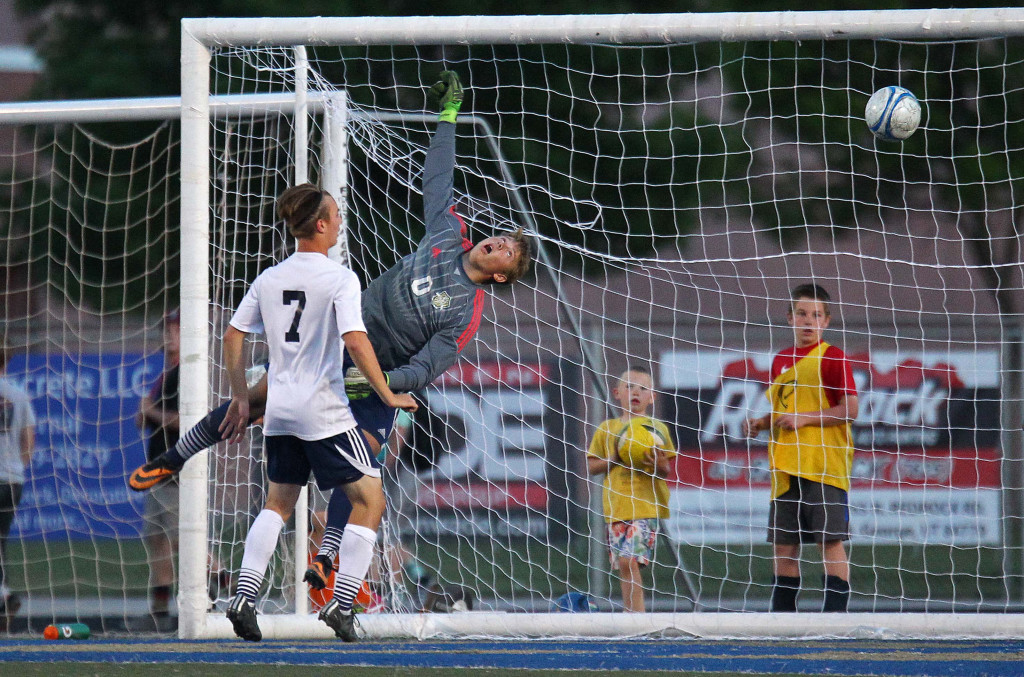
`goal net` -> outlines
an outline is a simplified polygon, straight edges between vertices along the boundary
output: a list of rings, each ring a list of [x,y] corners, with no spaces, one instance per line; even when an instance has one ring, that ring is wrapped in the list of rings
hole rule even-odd
[[[925,634],[1002,634],[1000,615],[1020,605],[1020,272],[1016,220],[1020,192],[1019,73],[1008,14],[908,13],[854,13],[803,15],[347,19],[294,22],[186,21],[183,35],[185,111],[209,93],[287,91],[338,101],[341,135],[324,132],[309,118],[308,175],[342,200],[350,265],[368,282],[413,250],[423,233],[420,175],[435,117],[426,91],[443,69],[459,71],[468,92],[458,135],[455,194],[474,239],[521,226],[537,239],[540,255],[531,279],[492,294],[480,328],[454,368],[420,395],[426,407],[413,420],[389,490],[388,534],[419,569],[391,556],[380,579],[397,588],[385,613],[362,617],[367,633],[500,635],[692,633],[753,635],[821,633],[815,613],[766,623],[754,614],[768,610],[774,564],[765,533],[770,495],[766,442],[742,437],[742,419],[765,414],[771,356],[794,341],[785,321],[790,289],[807,281],[823,285],[834,298],[827,339],[850,355],[860,399],[850,500],[850,613],[828,622],[830,633],[849,634],[866,627]],[[598,422],[618,415],[613,388],[624,368],[649,367],[657,393],[653,415],[666,423],[679,452],[668,476],[668,510],[643,580],[646,615],[565,613],[586,608],[621,610],[620,574],[609,562],[601,476],[588,474],[585,453]],[[243,134],[208,122],[197,109],[194,121],[184,120],[185,162],[214,164],[210,179],[183,184],[184,222],[209,218],[212,283],[212,338],[261,265],[275,257],[272,218],[253,218],[293,178],[290,136],[267,139],[236,181],[216,153],[190,158],[194,136]],[[925,110],[920,131],[903,143],[876,142],[862,119],[869,94],[892,83],[913,91]],[[261,625],[273,635],[329,631],[301,612],[291,617],[293,575],[263,589]],[[209,544],[238,550],[246,511],[212,501]],[[810,544],[802,550],[800,611],[822,610],[822,555]],[[423,571],[448,603],[470,596],[473,613],[402,613],[434,605]],[[344,145],[345,173],[340,184],[315,169]],[[212,615],[182,632],[222,634],[226,622]],[[212,393],[227,395],[211,341]],[[206,322],[206,298],[196,305]]]
[[[292,251],[274,216],[274,200],[289,184],[310,179],[336,195],[345,217],[342,259],[367,283],[414,250],[423,234],[420,174],[437,113],[426,91],[443,69],[457,70],[468,90],[457,128],[456,198],[473,240],[522,226],[539,246],[534,270],[524,281],[489,294],[482,321],[454,367],[424,391],[387,475],[389,507],[359,624],[369,636],[1016,636],[1006,617],[1022,605],[1022,475],[1020,193],[1024,66],[1013,49],[1022,17],[1018,10],[724,15],[368,19],[186,20],[183,29],[180,202],[177,123],[127,137],[78,127],[18,133],[0,224],[7,249],[6,340],[30,355],[13,359],[7,373],[30,386],[41,439],[8,551],[7,584],[36,605],[58,598],[79,617],[144,596],[149,569],[142,541],[142,500],[125,492],[125,477],[144,455],[134,420],[139,398],[162,368],[160,324],[166,310],[181,308],[181,426],[187,428],[229,395],[218,343],[231,313],[257,274]],[[822,618],[822,561],[816,546],[803,547],[799,614],[767,617],[774,561],[766,537],[770,492],[766,440],[742,437],[742,420],[767,413],[766,387],[772,356],[793,343],[786,316],[791,288],[808,281],[823,285],[833,297],[827,340],[849,354],[860,399],[849,506],[850,612]],[[646,614],[621,614],[620,572],[609,561],[601,476],[588,474],[585,451],[600,422],[619,415],[613,388],[628,365],[650,369],[656,394],[652,415],[666,424],[678,453],[667,476],[668,512],[642,577]],[[182,472],[177,614],[182,637],[232,637],[224,612],[230,590],[211,587],[210,570],[237,571],[247,530],[265,497],[259,426],[239,446],[218,445]],[[301,580],[323,498],[311,492],[286,528],[257,603],[265,637],[329,637]],[[887,85],[903,85],[922,101],[922,127],[902,143],[875,141],[862,117],[870,93]],[[281,96],[290,108],[219,115],[216,102],[227,96]],[[66,384],[102,379],[106,365],[127,379],[123,397],[109,403]],[[68,168],[47,155],[58,137]],[[266,359],[263,344],[251,343],[250,364]]]
[[[3,592],[11,618],[4,620],[4,630],[40,632],[50,622],[82,620],[96,630],[124,630],[131,619],[147,617],[149,568],[143,538],[143,496],[132,496],[124,481],[133,464],[144,461],[143,438],[134,421],[140,399],[151,388],[163,369],[161,318],[177,305],[179,125],[168,120],[141,124],[126,132],[124,125],[86,124],[89,114],[68,114],[70,103],[63,110],[23,104],[0,106],[0,240],[3,249],[0,336],[6,345],[6,380],[19,384],[29,395],[34,413],[35,446],[3,556]],[[3,425],[5,444],[20,437],[26,419],[11,416],[13,402],[5,389]],[[3,450],[3,483],[18,480],[17,445]],[[169,551],[166,555],[166,583],[174,584]]]

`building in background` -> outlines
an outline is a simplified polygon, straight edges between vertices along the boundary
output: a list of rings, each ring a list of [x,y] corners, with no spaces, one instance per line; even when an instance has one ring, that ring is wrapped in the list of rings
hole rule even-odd
[[[14,0],[0,0],[0,102],[26,100],[42,69],[42,63],[27,43],[27,27],[18,19],[14,6]],[[27,316],[30,305],[27,280],[27,264],[17,256],[9,253],[0,262],[0,319]],[[15,148],[16,131],[14,127],[0,124],[0,174],[6,174],[12,165]],[[5,229],[5,221],[0,214],[0,229]]]
[[[0,101],[16,101],[25,99],[42,70],[42,63],[27,43],[27,27],[19,21],[14,6],[14,0],[0,0]]]

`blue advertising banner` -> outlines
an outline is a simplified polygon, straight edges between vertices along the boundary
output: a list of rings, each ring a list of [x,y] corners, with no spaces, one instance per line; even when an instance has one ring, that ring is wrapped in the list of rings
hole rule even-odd
[[[6,373],[23,386],[31,398],[36,416],[36,448],[12,531],[12,537],[28,540],[83,539],[102,537],[140,537],[144,496],[131,491],[126,483],[129,472],[145,460],[144,439],[134,422],[139,402],[162,371],[163,357],[160,353],[151,355],[106,353],[77,355],[35,354],[13,356]]]

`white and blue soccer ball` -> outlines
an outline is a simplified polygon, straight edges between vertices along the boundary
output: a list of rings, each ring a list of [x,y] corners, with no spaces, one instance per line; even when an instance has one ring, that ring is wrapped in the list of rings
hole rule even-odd
[[[875,92],[868,101],[865,111],[865,120],[871,132],[881,140],[905,140],[917,130],[921,117],[921,105],[913,93],[903,87],[895,86],[887,86]]]

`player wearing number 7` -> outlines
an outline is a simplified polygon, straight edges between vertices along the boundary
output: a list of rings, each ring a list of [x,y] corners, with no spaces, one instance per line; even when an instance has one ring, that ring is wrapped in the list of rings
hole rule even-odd
[[[466,238],[467,227],[455,211],[453,177],[455,162],[455,121],[463,99],[463,89],[456,74],[448,70],[430,90],[440,99],[441,115],[426,158],[423,179],[424,220],[427,232],[416,249],[371,283],[362,295],[362,314],[368,336],[391,388],[402,393],[425,387],[457,361],[459,354],[474,336],[479,325],[488,287],[493,284],[512,284],[527,272],[532,258],[530,242],[521,230],[488,238],[474,245]],[[184,434],[174,448],[131,473],[130,487],[141,492],[175,475],[192,455],[230,436],[240,438],[245,426],[228,425],[225,418],[232,403],[225,403]],[[368,390],[364,377],[353,372],[348,380],[351,409],[374,452],[388,438],[394,419],[394,411]],[[249,390],[249,422],[259,417],[266,398],[266,377]],[[339,526],[329,523],[322,552],[329,556],[336,548]],[[334,492],[338,502],[346,500],[341,492]]]
[[[335,199],[308,183],[288,189],[277,200],[277,211],[298,243],[295,254],[261,273],[254,281],[233,316],[223,338],[225,363],[232,391],[232,405],[223,423],[225,431],[244,430],[250,419],[244,360],[245,334],[265,334],[271,356],[264,419],[265,453],[269,483],[266,503],[249,530],[237,582],[237,592],[226,613],[238,637],[255,642],[263,638],[256,621],[255,600],[284,523],[290,518],[300,492],[306,487],[311,469],[321,490],[346,494],[352,506],[348,527],[340,544],[341,557],[334,598],[320,615],[343,639],[355,640],[352,616],[341,612],[338,605],[351,604],[368,568],[385,504],[378,462],[359,430],[345,394],[342,351],[361,369],[377,395],[389,406],[414,411],[418,406],[409,394],[396,395],[388,387],[366,333],[361,314],[360,283],[352,271],[327,259],[327,249],[337,243],[341,220]]]

